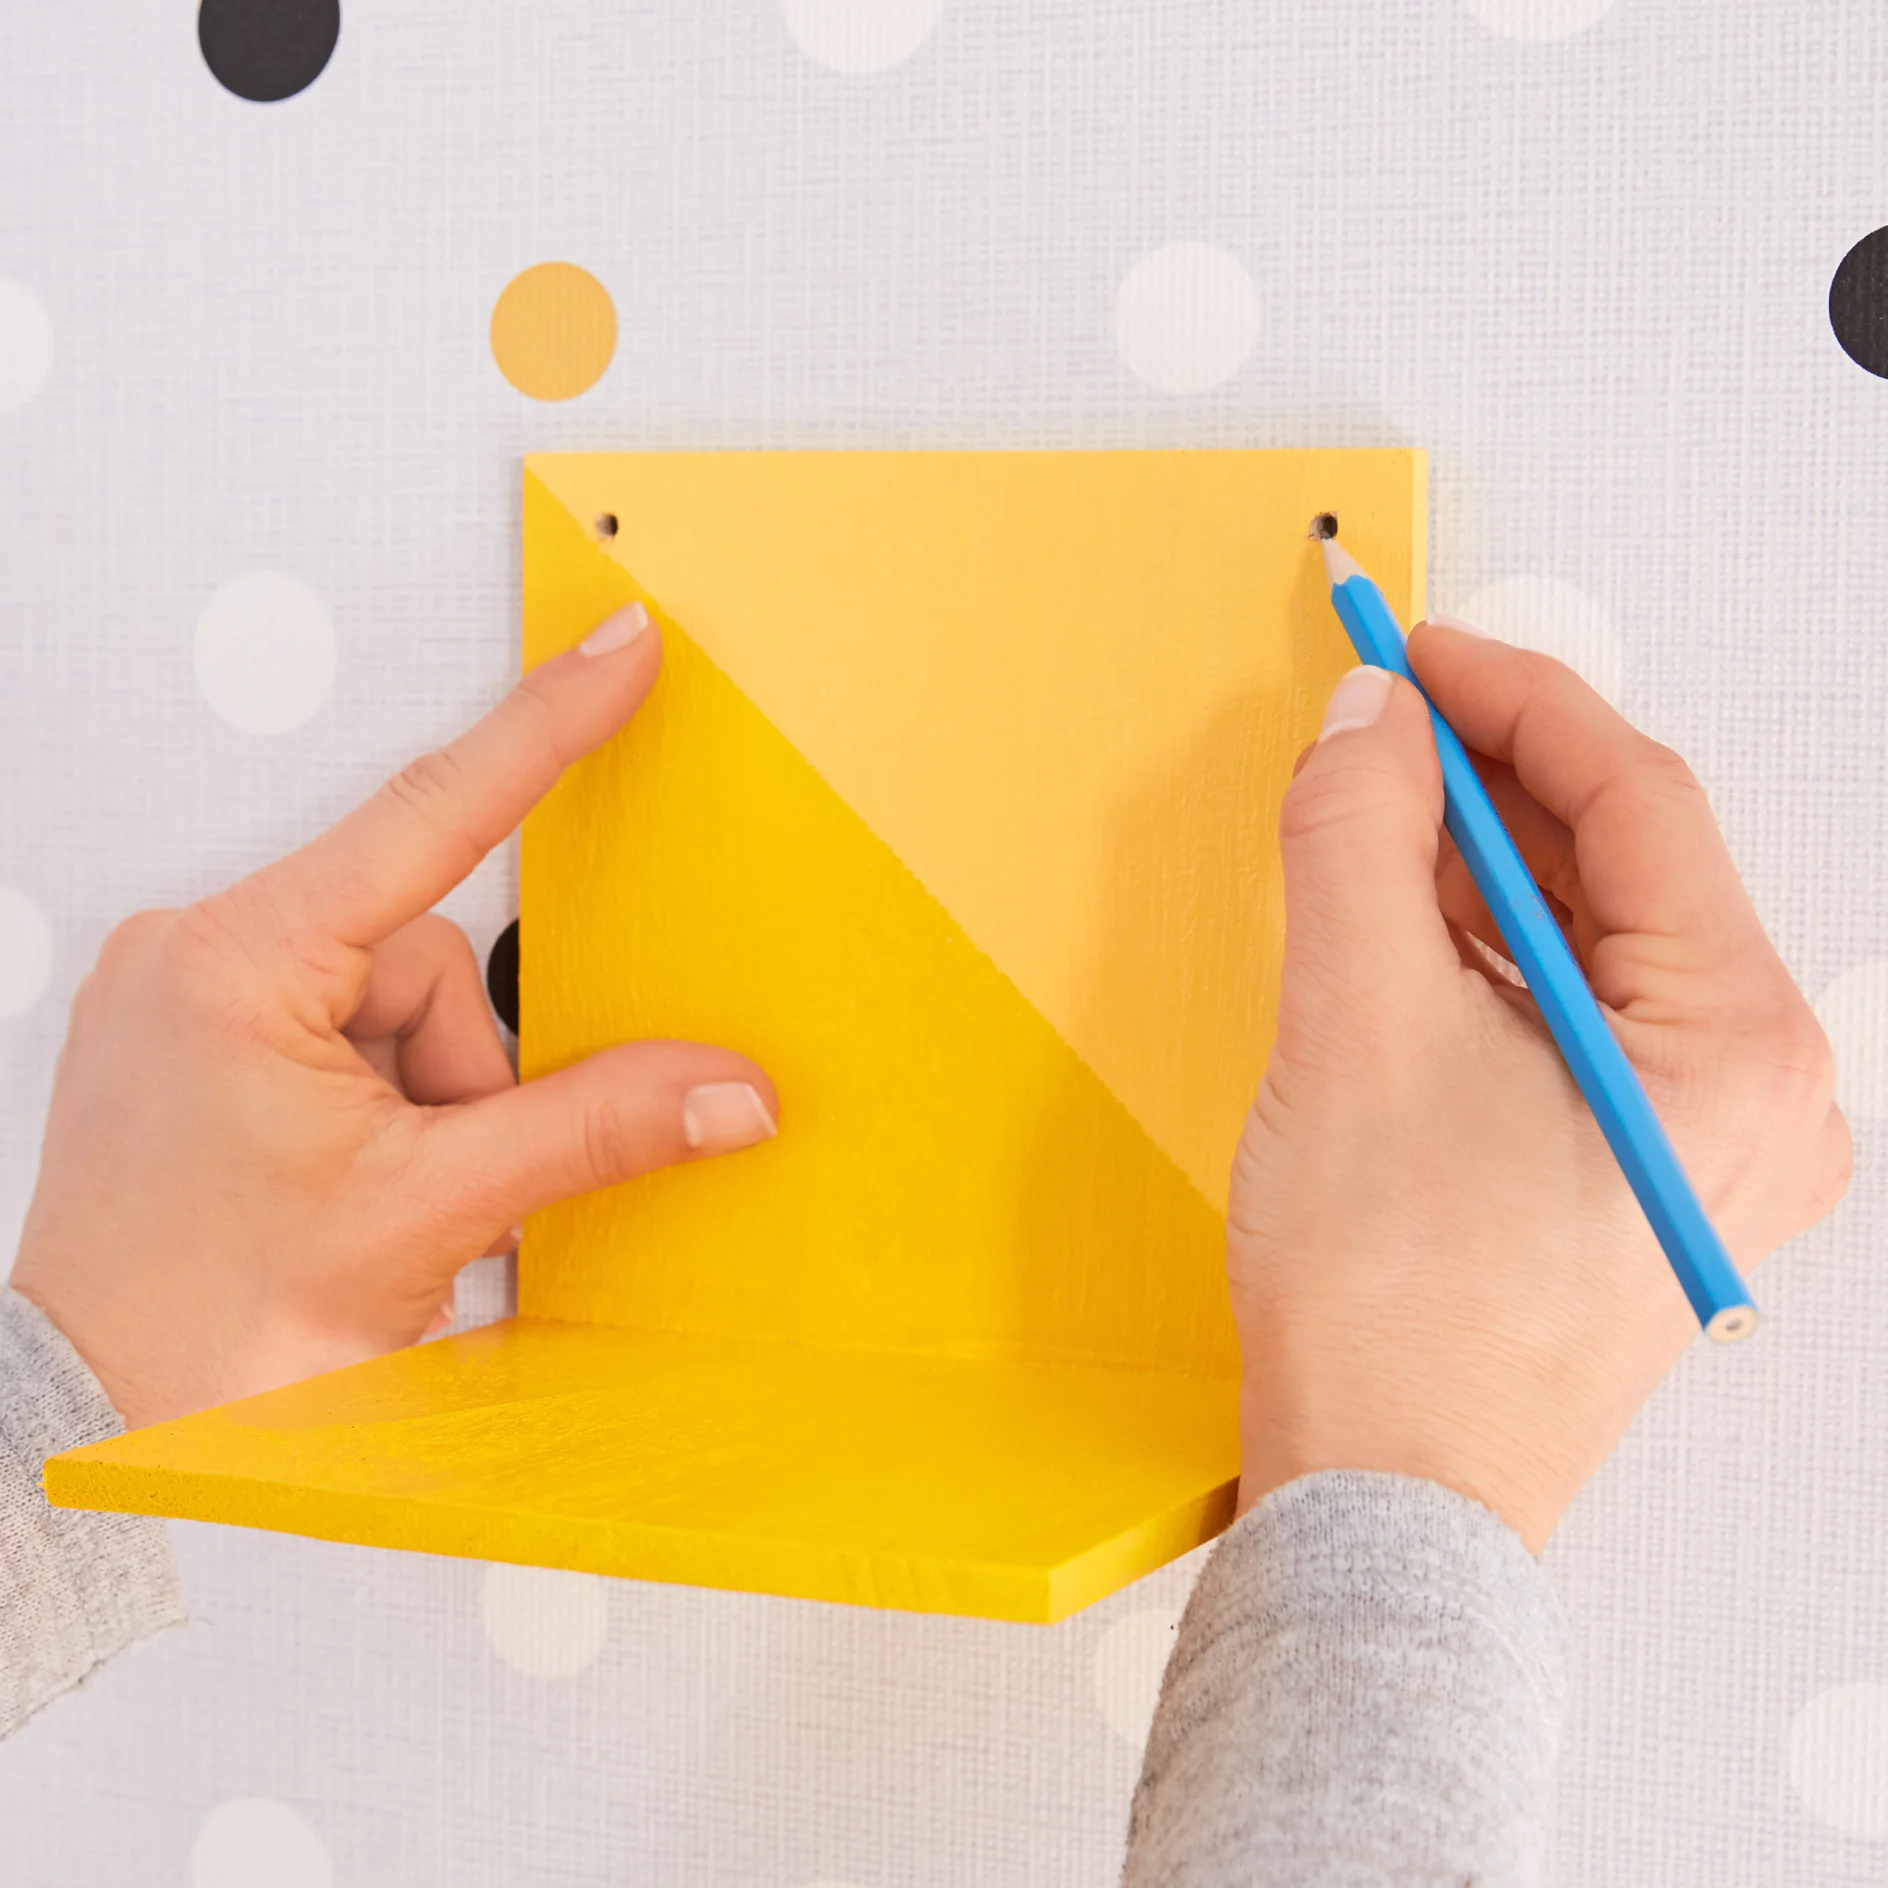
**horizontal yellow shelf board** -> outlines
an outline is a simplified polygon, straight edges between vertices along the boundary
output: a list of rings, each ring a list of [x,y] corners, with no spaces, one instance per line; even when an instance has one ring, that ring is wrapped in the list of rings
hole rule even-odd
[[[1230,1518],[1238,1469],[1235,1381],[1089,1365],[816,1347],[783,1340],[717,1337],[515,1319],[56,1456],[45,1467],[53,1504],[229,1523],[383,1547],[912,1610],[1051,1623],[1211,1537]]]

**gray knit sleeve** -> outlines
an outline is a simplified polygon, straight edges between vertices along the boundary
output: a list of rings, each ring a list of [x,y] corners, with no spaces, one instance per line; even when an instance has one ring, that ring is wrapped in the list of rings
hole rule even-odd
[[[42,1463],[52,1453],[123,1432],[121,1420],[72,1346],[34,1305],[0,1285],[0,1738],[135,1641],[185,1618],[165,1524],[152,1518],[53,1509],[39,1486]]]
[[[1307,1476],[1264,1497],[1222,1537],[1194,1590],[1171,1656],[1132,1811],[1125,1882],[1129,1888],[1516,1888],[1540,1880],[1567,1681],[1566,1627],[1545,1576],[1516,1535],[1483,1506],[1432,1483],[1392,1475],[1344,1471]]]

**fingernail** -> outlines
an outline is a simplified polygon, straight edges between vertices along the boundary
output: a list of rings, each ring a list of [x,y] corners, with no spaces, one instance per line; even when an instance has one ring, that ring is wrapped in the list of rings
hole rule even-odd
[[[1334,735],[1368,727],[1380,719],[1395,680],[1389,671],[1369,666],[1360,666],[1352,670],[1341,679],[1330,697],[1318,737],[1320,743]]]
[[[1445,627],[1481,639],[1490,640],[1494,639],[1488,631],[1476,625],[1459,618],[1444,614],[1432,614],[1425,619],[1431,625]]]
[[[522,1228],[520,1224],[515,1224],[508,1228],[508,1235],[511,1246],[515,1249],[521,1245],[522,1237]]]
[[[685,1141],[693,1151],[716,1154],[747,1148],[776,1135],[777,1124],[756,1088],[744,1082],[725,1082],[700,1085],[687,1092],[683,1102],[683,1128]]]
[[[651,626],[648,612],[641,602],[633,602],[608,617],[580,642],[578,648],[583,655],[592,657],[613,653],[626,647]]]

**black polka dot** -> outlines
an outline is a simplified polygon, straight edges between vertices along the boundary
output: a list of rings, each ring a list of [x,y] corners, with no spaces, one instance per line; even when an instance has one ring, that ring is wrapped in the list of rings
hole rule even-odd
[[[492,946],[486,966],[486,983],[491,1002],[500,1019],[514,1035],[519,1031],[519,997],[520,927],[515,918],[500,934]]]
[[[1874,375],[1888,378],[1888,226],[1861,239],[1842,260],[1832,281],[1829,298],[1829,320],[1839,343],[1856,363]]]
[[[334,50],[340,30],[340,0],[201,0],[198,25],[200,47],[211,72],[232,94],[256,102],[277,102],[301,92],[321,74]]]

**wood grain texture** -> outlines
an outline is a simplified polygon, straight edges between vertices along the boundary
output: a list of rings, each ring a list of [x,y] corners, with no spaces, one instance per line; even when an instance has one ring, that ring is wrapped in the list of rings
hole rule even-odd
[[[230,1522],[371,1545],[882,1606],[1040,1622],[1057,1620],[1210,1536],[1230,1517],[1237,1463],[1234,1384],[1223,1380],[1007,1360],[970,1360],[512,1320],[69,1453],[47,1464],[47,1489],[54,1503]]]
[[[1223,1191],[1232,1145],[1270,1041],[1283,920],[1273,829],[1290,766],[1350,654],[1330,613],[1306,521],[1329,509],[1402,611],[1420,610],[1425,486],[1419,453],[578,454],[532,459],[525,476],[525,664],[561,651],[629,598],[644,600],[664,630],[664,676],[634,725],[568,775],[525,824],[521,1045],[527,1078],[633,1035],[697,1036],[738,1046],[766,1064],[783,1096],[780,1139],[734,1159],[658,1175],[538,1214],[525,1229],[518,1320],[83,1450],[47,1465],[55,1502],[183,1515],[414,1549],[925,1610],[1053,1620],[1208,1538],[1229,1517],[1236,1480],[1236,1354],[1223,1281]]]

